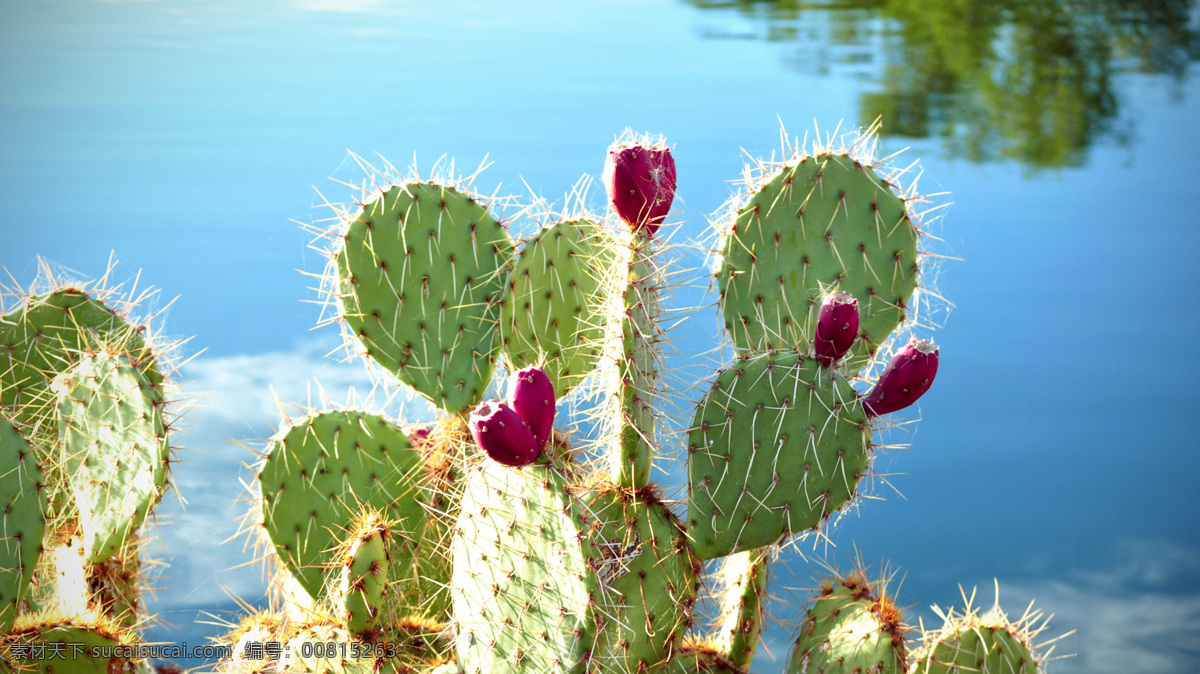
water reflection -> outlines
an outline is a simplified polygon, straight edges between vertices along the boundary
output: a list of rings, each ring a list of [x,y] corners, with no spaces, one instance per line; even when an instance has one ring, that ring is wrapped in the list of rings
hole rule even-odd
[[[1115,81],[1119,74],[1133,72],[1171,77],[1180,93],[1189,64],[1200,58],[1200,23],[1193,0],[832,0],[823,3],[792,0],[686,0],[698,9],[730,11],[750,20],[745,28],[706,28],[703,35],[714,38],[749,38],[798,43],[789,63],[805,72],[822,75],[832,71],[864,77],[874,84],[860,99],[860,123],[883,116],[883,135],[942,139],[949,153],[978,162],[1013,159],[1035,169],[1082,165],[1090,147],[1102,139],[1124,145],[1131,139],[1132,123]]]

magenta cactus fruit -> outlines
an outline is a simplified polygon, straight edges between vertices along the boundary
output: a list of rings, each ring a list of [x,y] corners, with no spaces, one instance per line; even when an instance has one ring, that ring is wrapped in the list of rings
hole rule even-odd
[[[815,356],[822,366],[830,367],[837,362],[850,350],[858,334],[859,322],[858,302],[851,293],[837,292],[828,296],[822,304],[819,311],[814,336],[814,348]]]
[[[431,428],[428,426],[422,426],[411,429],[408,432],[409,441],[413,446],[418,447],[427,442],[431,434]]]
[[[550,379],[543,369],[537,366],[530,366],[512,373],[509,382],[509,405],[527,425],[533,435],[539,450],[545,446],[551,435],[556,411],[556,404],[554,388]]]
[[[507,466],[518,467],[528,465],[537,459],[540,454],[540,449],[532,432],[521,417],[506,403],[495,401],[484,401],[470,414],[469,427],[472,435],[481,448],[494,460]]]
[[[619,141],[609,147],[602,178],[610,201],[619,216],[635,230],[641,229],[649,236],[653,236],[670,210],[676,187],[676,173],[674,160],[668,147],[661,143],[637,140],[633,141]]]
[[[915,403],[930,387],[936,375],[939,362],[939,349],[931,342],[913,340],[895,355],[885,369],[874,387],[863,400],[863,405],[870,416],[878,416],[901,410]]]

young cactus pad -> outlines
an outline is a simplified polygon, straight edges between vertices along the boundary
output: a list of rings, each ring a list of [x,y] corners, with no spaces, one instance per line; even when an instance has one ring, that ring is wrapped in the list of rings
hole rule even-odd
[[[823,286],[836,286],[859,300],[861,338],[851,352],[851,362],[863,363],[905,317],[905,307],[917,285],[917,230],[906,211],[906,202],[869,167],[846,155],[820,154],[784,167],[747,197],[732,223],[725,223],[721,264],[717,276],[726,326],[739,350],[804,347],[812,340]]]
[[[58,377],[52,386],[59,394],[59,434],[66,463],[65,471],[78,509],[83,532],[84,558],[91,563],[104,562],[133,538],[152,507],[161,499],[166,484],[170,451],[162,409],[164,403],[161,386],[156,384],[124,355],[102,352],[85,357]]]
[[[773,543],[793,533],[816,527],[855,495],[856,485],[868,468],[871,439],[870,425],[855,392],[839,371],[820,367],[816,359],[790,350],[747,355],[719,374],[710,392],[700,401],[689,437],[689,489],[688,528],[696,553],[705,560]]]
[[[263,523],[277,553],[287,569],[313,598],[320,597],[327,570],[337,569],[336,549],[362,507],[378,509],[394,526],[392,561],[397,568],[411,568],[415,548],[422,536],[426,518],[420,498],[424,494],[419,485],[424,473],[422,458],[401,429],[381,417],[363,412],[335,411],[308,415],[280,433],[270,444],[267,457],[258,477],[262,498]]]
[[[427,183],[396,185],[366,203],[349,222],[336,258],[342,314],[348,328],[374,360],[444,410],[456,414],[480,401],[493,373],[498,347],[498,306],[512,259],[512,244],[504,227],[475,199],[449,186]]]
[[[514,268],[502,308],[502,332],[503,348],[514,369],[542,363],[558,397],[564,396],[596,366],[603,344],[604,328],[599,319],[604,302],[602,291],[605,276],[613,261],[612,244],[603,230],[590,221],[581,219],[560,222],[543,229],[525,245]]]
[[[42,474],[33,451],[25,439],[6,418],[0,417],[0,633],[12,628],[17,610],[40,559],[43,547],[45,494],[43,489]]]
[[[387,583],[389,558],[387,549],[389,532],[380,515],[374,511],[366,511],[351,528],[342,561],[340,597],[346,626],[352,634],[361,635],[375,629],[378,623],[383,593]]]

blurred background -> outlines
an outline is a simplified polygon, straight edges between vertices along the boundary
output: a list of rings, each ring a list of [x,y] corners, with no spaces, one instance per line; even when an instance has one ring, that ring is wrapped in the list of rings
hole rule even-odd
[[[278,422],[278,403],[306,404],[319,382],[335,401],[370,386],[360,364],[337,362],[337,328],[313,329],[321,313],[312,277],[325,263],[301,225],[330,217],[324,202],[348,202],[363,172],[348,153],[427,171],[443,157],[467,174],[486,162],[475,189],[559,206],[582,175],[599,176],[606,146],[625,128],[665,135],[679,164],[675,243],[708,241],[709,218],[732,193],[746,160],[780,154],[780,124],[793,136],[854,132],[882,117],[879,155],[920,172],[919,190],[946,207],[930,222],[929,251],[956,259],[935,266],[924,281],[947,301],[936,303],[943,366],[933,389],[885,441],[905,446],[879,454],[872,493],[816,546],[809,540],[783,554],[775,584],[775,618],[753,671],[782,671],[799,609],[826,562],[847,569],[858,555],[876,576],[888,565],[911,622],[939,625],[929,606],[961,605],[960,584],[990,606],[996,578],[1002,604],[1015,618],[1032,599],[1055,619],[1043,638],[1076,630],[1058,644],[1049,672],[1193,672],[1200,653],[1200,442],[1191,428],[1200,402],[1192,353],[1200,330],[1200,129],[1200,10],[1189,0],[963,0],[491,2],[484,0],[0,1],[0,260],[9,286],[34,283],[41,255],[62,275],[98,279],[116,257],[111,279],[157,286],[167,335],[185,339],[184,392],[197,403],[174,440],[185,448],[147,554],[158,561],[150,641],[199,644],[239,616],[235,598],[261,605],[264,578],[236,533],[255,454]],[[682,354],[710,351],[719,329],[714,297],[702,275],[674,301],[697,309],[674,333]],[[681,485],[686,472],[680,462],[664,462],[663,483]],[[588,203],[602,210],[604,190],[593,186]]]

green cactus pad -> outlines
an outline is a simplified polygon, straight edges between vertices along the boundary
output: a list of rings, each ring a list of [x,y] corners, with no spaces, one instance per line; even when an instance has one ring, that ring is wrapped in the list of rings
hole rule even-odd
[[[800,628],[787,669],[787,674],[857,674],[863,672],[875,672],[879,674],[904,674],[907,665],[904,632],[899,610],[886,595],[877,594],[863,574],[857,572],[824,584]]]
[[[392,564],[401,569],[412,565],[414,552],[423,533],[425,517],[421,502],[422,458],[401,429],[377,415],[347,411],[333,411],[309,415],[280,432],[269,445],[267,458],[258,477],[262,498],[263,523],[278,555],[288,570],[314,599],[320,596],[328,575],[336,576],[336,548],[362,507],[377,508],[393,526]]]
[[[102,347],[127,353],[154,385],[163,382],[140,335],[140,329],[98,300],[92,298],[84,290],[64,287],[51,293],[30,297],[24,304],[0,319],[0,405],[14,408],[18,419],[24,423],[49,422],[54,412],[53,396],[48,391],[49,382],[72,365],[79,354],[97,350]]]
[[[870,425],[853,389],[839,372],[819,367],[816,360],[791,351],[752,354],[741,359],[719,374],[712,388],[699,403],[689,438],[689,484],[688,531],[697,555],[707,560],[772,543],[817,526],[855,495],[856,485],[868,468],[871,439]]]
[[[944,627],[925,635],[920,649],[914,656],[913,674],[956,674],[967,671],[980,674],[1038,674],[1040,661],[1031,644],[1031,636],[1026,623],[1011,623],[998,607],[982,615],[969,611],[964,615],[948,615]]]
[[[387,529],[376,514],[376,520],[360,523],[351,534],[351,539],[342,566],[341,598],[346,627],[352,634],[361,635],[377,627],[388,572],[389,558],[386,546]]]
[[[592,644],[593,626],[589,609],[600,590],[587,560],[597,558],[579,518],[579,505],[562,476],[546,464],[534,464],[521,469],[514,469],[486,460],[468,480],[453,541],[454,574],[451,586],[457,630],[457,661],[466,674],[489,674],[505,672],[555,673],[582,672]]]
[[[759,644],[759,636],[763,632],[769,575],[771,548],[764,547],[738,553],[725,558],[720,574],[724,592],[722,598],[722,610],[723,620],[712,640],[720,652],[732,663],[742,669],[749,669]]]
[[[109,674],[130,670],[135,642],[131,636],[107,621],[101,620],[94,624],[57,620],[42,620],[35,616],[21,618],[10,634],[1,636],[0,670],[6,661],[15,664],[15,671],[31,674]]]
[[[543,368],[550,378],[557,396],[562,397],[596,366],[603,345],[604,325],[602,319],[604,278],[612,264],[612,248],[604,231],[588,220],[560,221],[542,230],[525,245],[516,264],[503,302],[501,318],[503,348],[514,370],[544,362]]]
[[[6,418],[0,417],[0,633],[12,629],[19,604],[38,566],[43,547],[45,496],[41,471],[33,451],[23,436]]]
[[[340,281],[339,294],[347,327],[360,341],[370,357],[447,412],[457,413],[479,403],[493,374],[498,346],[498,304],[505,287],[512,256],[512,245],[505,230],[480,203],[450,187],[426,182],[394,186],[367,204],[352,218],[336,256]]]
[[[588,560],[588,565],[596,574],[600,591],[596,596],[596,620],[598,630],[589,661],[589,671],[619,673],[655,670],[678,649],[690,624],[702,568],[692,552],[682,525],[648,488],[640,491],[611,487],[584,496],[584,512],[595,518],[589,533],[593,549],[599,556]]]
[[[858,300],[860,313],[860,338],[851,351],[850,362],[855,368],[866,361],[905,317],[905,309],[917,284],[917,230],[907,213],[905,201],[870,168],[845,155],[821,154],[786,167],[752,194],[739,210],[722,243],[722,261],[717,275],[726,327],[739,350],[806,348],[812,337],[823,286],[850,293]]]
[[[57,378],[52,386],[59,394],[59,435],[65,457],[66,471],[79,512],[83,532],[84,556],[88,562],[103,562],[133,538],[150,510],[160,499],[165,488],[170,451],[162,409],[164,403],[161,389],[125,356],[101,352],[84,358]]]

